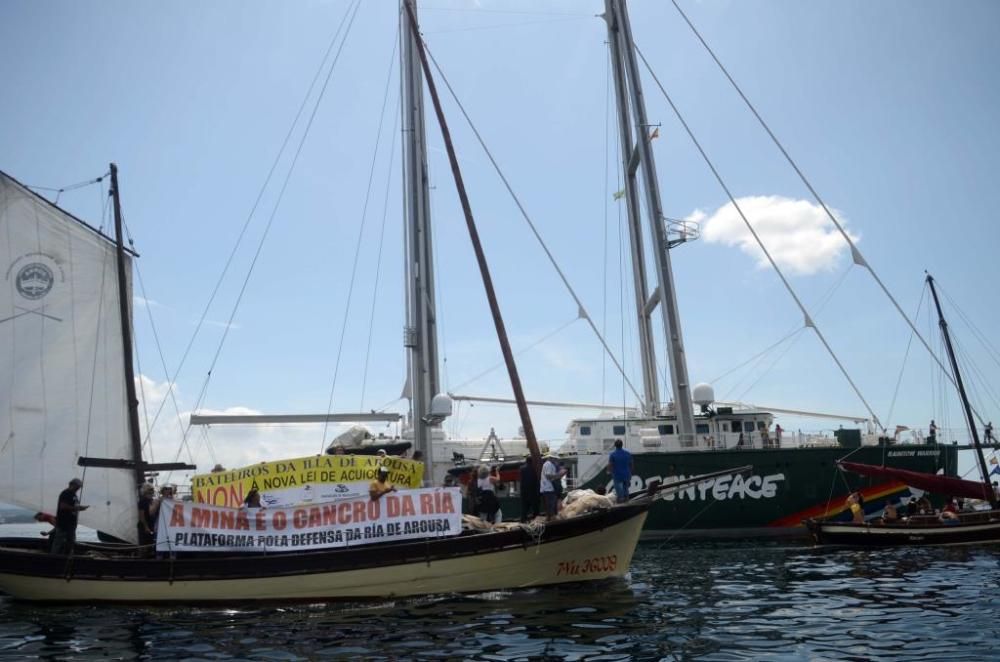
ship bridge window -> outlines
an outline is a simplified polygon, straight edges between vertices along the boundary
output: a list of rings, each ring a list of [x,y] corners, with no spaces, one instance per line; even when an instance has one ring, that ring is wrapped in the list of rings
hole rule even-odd
[[[613,428],[613,434],[618,435],[624,435],[626,432],[626,425],[614,425]]]
[[[658,434],[663,435],[674,435],[674,425],[663,425],[658,425]]]
[[[701,434],[705,435],[709,434],[709,424],[696,424],[696,429],[695,427],[696,434]]]
[[[591,427],[589,426],[580,426],[579,428],[579,432],[580,436],[587,436],[591,435]]]
[[[744,424],[744,431],[747,432],[753,432],[754,430],[754,423],[751,421],[745,421]]]

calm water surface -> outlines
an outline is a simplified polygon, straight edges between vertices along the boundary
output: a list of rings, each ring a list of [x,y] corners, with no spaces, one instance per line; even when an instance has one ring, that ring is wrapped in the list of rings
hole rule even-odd
[[[1000,548],[950,548],[873,551],[817,550],[804,544],[676,543],[640,545],[629,580],[556,588],[402,600],[301,605],[230,605],[225,608],[45,607],[20,604],[0,596],[0,659],[208,659],[298,660],[336,657],[431,658],[498,660],[538,658],[611,660],[634,659],[786,660],[810,659],[983,660],[1000,658]]]

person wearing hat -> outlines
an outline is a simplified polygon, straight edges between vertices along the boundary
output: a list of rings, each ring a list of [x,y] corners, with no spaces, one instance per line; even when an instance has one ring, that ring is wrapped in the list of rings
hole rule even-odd
[[[379,499],[384,495],[390,492],[395,492],[397,488],[388,482],[389,471],[388,467],[382,465],[378,467],[375,480],[370,483],[369,490],[370,499],[374,501]]]
[[[84,484],[80,478],[74,478],[69,483],[68,487],[59,494],[55,527],[50,538],[51,542],[51,552],[57,554],[69,554],[73,549],[79,512],[86,510],[89,506],[80,504],[77,494]]]

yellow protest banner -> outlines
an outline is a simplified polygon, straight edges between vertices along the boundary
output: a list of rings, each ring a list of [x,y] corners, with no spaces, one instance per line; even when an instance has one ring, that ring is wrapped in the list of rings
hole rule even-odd
[[[389,468],[389,482],[400,487],[417,488],[423,483],[424,463],[392,456],[382,458],[368,455],[319,455],[266,462],[226,471],[195,475],[192,479],[192,493],[194,502],[231,507],[240,507],[252,487],[258,488],[264,506],[293,506],[305,503],[329,501],[366,495],[369,483],[375,478],[377,468],[382,465]]]

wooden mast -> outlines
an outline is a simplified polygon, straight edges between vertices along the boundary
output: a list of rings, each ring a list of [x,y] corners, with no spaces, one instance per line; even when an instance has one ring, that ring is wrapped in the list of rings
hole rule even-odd
[[[111,193],[113,201],[117,260],[117,273],[119,300],[119,307],[123,352],[130,444],[132,454],[134,479],[137,487],[145,482],[144,467],[142,460],[142,446],[138,415],[138,402],[136,393],[134,372],[131,320],[129,305],[129,292],[127,286],[126,261],[123,237],[121,208],[116,163],[110,163]]]
[[[984,490],[988,491],[987,499],[993,507],[997,507],[997,499],[995,491],[991,489],[987,465],[980,444],[975,421],[960,372],[948,330],[948,326],[942,311],[932,277],[928,272],[926,279],[929,286],[939,318],[939,324],[944,339],[955,381],[960,397],[975,449],[984,484]]]
[[[525,437],[537,475],[540,475],[541,457],[522,387],[503,321],[483,249],[480,240],[448,127],[441,106],[427,58],[411,0],[405,0],[404,4],[409,18],[409,22],[428,88],[445,145],[470,237],[475,253],[504,359],[511,383]]]

